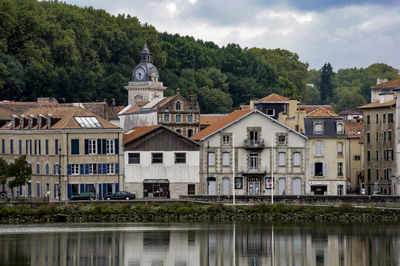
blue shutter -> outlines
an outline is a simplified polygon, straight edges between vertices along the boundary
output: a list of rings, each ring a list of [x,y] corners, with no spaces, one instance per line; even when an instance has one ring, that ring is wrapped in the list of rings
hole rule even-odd
[[[72,184],[68,184],[68,193],[67,191],[68,195],[67,194],[68,198],[71,198],[72,194]]]
[[[98,174],[104,174],[106,173],[102,172],[102,164],[100,163],[98,164],[97,165],[98,170],[97,168],[98,171]]]
[[[104,199],[107,195],[107,190],[106,192],[107,188],[107,184],[105,183],[103,183],[103,197]]]
[[[101,139],[97,139],[97,154],[102,154],[101,143]]]
[[[106,139],[102,139],[103,153],[104,154],[106,154],[107,151],[106,146]]]
[[[57,198],[57,184],[54,184],[54,198]]]
[[[102,188],[101,184],[98,184],[99,188],[99,194],[98,192],[99,198],[100,201],[102,198]]]
[[[84,175],[84,164],[80,164],[80,174],[83,175]]]
[[[36,156],[37,152],[37,140],[34,140],[34,153]]]
[[[89,192],[89,184],[85,184],[85,192]]]
[[[20,185],[19,188],[19,195],[22,195],[22,185]]]
[[[85,164],[85,174],[88,175],[89,173],[89,164]]]
[[[49,154],[49,150],[48,147],[49,149],[48,142],[49,142],[47,138],[45,141],[45,152],[47,156]]]
[[[37,197],[40,197],[40,183],[37,183],[37,192],[36,190],[37,193]]]
[[[10,154],[13,154],[13,139],[10,139]]]
[[[68,163],[67,168],[68,175],[71,175],[72,173],[72,167],[70,163],[69,165]]]
[[[115,183],[115,192],[119,192],[119,183]]]
[[[85,192],[84,188],[84,184],[80,184],[80,193],[81,193]]]
[[[2,139],[2,152],[4,155],[5,151],[5,139]]]
[[[86,139],[84,140],[85,148],[85,154],[89,154],[89,144],[88,139]]]
[[[107,164],[105,163],[103,163],[103,174],[107,174]]]
[[[28,183],[28,196],[31,197],[32,195],[32,184],[30,183]]]
[[[19,140],[19,154],[22,154],[22,140]]]
[[[118,174],[119,174],[119,163],[116,163],[115,166],[115,173]]]
[[[40,163],[37,163],[36,166],[36,172],[38,176],[40,173]]]
[[[57,174],[56,171],[56,164],[54,164],[53,174],[56,175]]]
[[[39,138],[38,143],[38,154],[41,155],[41,141]]]
[[[115,139],[115,154],[119,154],[119,139]]]
[[[46,166],[46,175],[49,175],[49,165],[47,162],[45,168]]]

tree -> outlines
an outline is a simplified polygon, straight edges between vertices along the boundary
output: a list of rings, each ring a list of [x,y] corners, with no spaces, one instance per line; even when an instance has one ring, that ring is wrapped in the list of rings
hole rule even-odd
[[[5,184],[8,176],[8,166],[9,166],[7,162],[4,159],[0,158],[0,182],[1,184]]]
[[[330,63],[325,63],[323,67],[322,67],[320,71],[321,73],[321,80],[319,85],[321,101],[322,104],[329,104],[330,102],[333,98],[334,86],[333,82],[334,78],[334,73],[332,67]]]
[[[32,171],[31,167],[28,164],[26,160],[26,156],[24,155],[18,158],[12,163],[5,165],[5,170],[2,171],[6,174],[1,176],[1,171],[0,174],[2,184],[5,184],[9,179],[8,183],[8,187],[11,189],[20,185],[24,185],[28,182],[27,181],[31,179]],[[0,161],[0,165],[5,163]]]

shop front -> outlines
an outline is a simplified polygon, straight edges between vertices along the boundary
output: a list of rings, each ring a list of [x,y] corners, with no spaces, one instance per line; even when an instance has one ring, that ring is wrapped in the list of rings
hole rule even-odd
[[[169,183],[168,179],[145,179],[143,183],[143,194],[145,198],[169,198],[170,196]]]

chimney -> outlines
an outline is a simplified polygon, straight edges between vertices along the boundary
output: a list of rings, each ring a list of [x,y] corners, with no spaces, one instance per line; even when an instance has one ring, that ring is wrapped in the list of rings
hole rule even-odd
[[[33,128],[34,124],[34,120],[35,116],[31,114],[30,114],[28,119],[29,129],[30,130]]]
[[[189,96],[191,104],[194,105],[194,98],[193,94],[190,94]]]
[[[20,117],[20,130],[22,130],[25,126],[25,117],[26,116],[22,115]]]
[[[48,113],[46,116],[46,122],[47,126],[46,124],[47,129],[50,129],[51,128],[51,124],[52,114]]]
[[[40,130],[42,126],[42,123],[44,116],[41,114],[38,115],[38,120],[37,125],[38,123],[38,129]]]
[[[178,95],[180,95],[180,88],[177,88],[176,93]]]
[[[378,77],[377,80],[376,86],[377,85],[379,85],[388,81],[387,79]]]
[[[18,117],[16,115],[12,115],[12,129],[14,130],[17,125],[16,124],[18,121]]]

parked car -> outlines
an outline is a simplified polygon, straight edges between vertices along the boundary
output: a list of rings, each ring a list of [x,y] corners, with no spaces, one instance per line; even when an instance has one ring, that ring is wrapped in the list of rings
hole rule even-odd
[[[75,195],[71,196],[70,200],[93,200],[97,197],[96,196],[94,192],[82,192],[82,193]]]
[[[106,199],[109,200],[128,200],[135,199],[135,194],[129,193],[131,192],[124,191],[120,191],[106,196]]]

